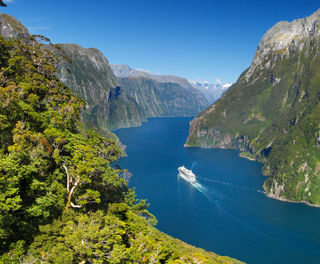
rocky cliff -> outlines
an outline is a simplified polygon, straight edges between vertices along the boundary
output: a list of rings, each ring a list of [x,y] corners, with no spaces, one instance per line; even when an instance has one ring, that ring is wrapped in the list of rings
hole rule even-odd
[[[68,58],[59,66],[57,76],[61,81],[86,102],[86,108],[82,112],[82,119],[87,128],[95,128],[103,134],[116,138],[108,130],[124,127],[136,126],[141,125],[141,122],[147,119],[135,100],[124,93],[119,85],[117,78],[114,75],[106,58],[99,50],[92,48],[86,49],[74,44],[57,44],[62,50],[56,50],[55,52]],[[30,36],[28,29],[15,18],[9,15],[4,14],[0,14],[0,35],[8,39],[15,39],[20,38],[28,40]],[[54,48],[48,46],[47,48]]]
[[[8,39],[18,39],[16,38],[28,39],[30,35],[28,29],[20,22],[15,18],[9,15],[4,14],[0,12],[0,35]]]
[[[128,65],[111,65],[112,70],[118,78],[121,86],[126,94],[135,99],[139,105],[143,110],[147,117],[174,116],[192,116],[196,115],[206,107],[209,105],[209,104],[204,95],[196,89],[185,79],[180,77],[168,75],[154,75],[144,71],[131,69]]]
[[[124,92],[135,99],[148,117],[172,116],[192,116],[196,115],[208,105],[208,104],[203,95],[193,89],[186,89],[177,83],[167,82],[159,82],[149,78],[141,77],[129,77],[125,78],[119,78],[120,86],[123,88]]]
[[[320,205],[320,96],[320,10],[309,17],[291,22],[280,22],[268,31],[261,40],[251,66],[241,75],[236,83],[216,102],[194,119],[190,124],[190,131],[186,146],[196,146],[212,148],[232,148],[250,152],[255,158],[264,163],[263,172],[269,176],[263,186],[269,196],[277,199],[303,202],[314,205]]]
[[[92,48],[86,49],[74,44],[57,44],[64,51],[64,55],[72,61],[70,62],[66,60],[58,67],[58,77],[62,82],[86,101],[87,106],[83,113],[83,118],[85,122],[95,124],[98,128],[107,129],[115,129],[123,127],[138,126],[141,122],[146,120],[144,113],[133,98],[124,93],[112,71],[106,58],[99,50]]]

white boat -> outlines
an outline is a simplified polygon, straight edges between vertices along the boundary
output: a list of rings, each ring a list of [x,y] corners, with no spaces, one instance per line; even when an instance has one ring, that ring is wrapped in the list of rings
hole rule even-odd
[[[179,174],[180,177],[189,182],[194,183],[196,181],[196,177],[194,173],[190,170],[187,169],[183,166],[178,168]]]

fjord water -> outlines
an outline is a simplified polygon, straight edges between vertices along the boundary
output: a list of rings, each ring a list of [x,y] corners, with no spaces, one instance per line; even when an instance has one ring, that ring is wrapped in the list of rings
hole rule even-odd
[[[122,143],[127,146],[126,151],[129,156],[120,159],[117,164],[133,173],[129,185],[136,188],[136,192],[139,198],[147,199],[150,204],[149,210],[157,217],[158,223],[157,228],[166,233],[198,247],[213,251],[221,255],[227,255],[249,263],[271,264],[320,263],[320,208],[310,207],[302,204],[288,203],[267,198],[263,192],[262,184],[266,178],[260,173],[262,165],[256,162],[240,158],[237,151],[229,150],[190,148],[183,148],[188,132],[190,118],[153,118],[138,128],[121,129],[116,132]],[[177,168],[183,165],[193,170],[197,177],[197,182],[193,184],[189,183],[178,177]]]

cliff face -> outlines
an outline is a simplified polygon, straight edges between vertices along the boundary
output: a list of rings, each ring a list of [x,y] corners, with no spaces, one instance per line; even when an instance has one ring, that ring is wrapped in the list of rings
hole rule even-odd
[[[263,173],[271,176],[265,182],[264,187],[268,195],[277,199],[296,201],[319,205],[320,201],[320,146],[319,142],[320,126],[320,10],[309,17],[291,22],[280,22],[268,31],[261,40],[251,66],[241,75],[236,83],[216,102],[194,119],[190,124],[189,136],[187,140],[186,146],[197,146],[209,148],[232,148],[250,152],[260,161],[264,163]]]
[[[28,39],[30,35],[28,29],[21,23],[15,18],[9,15],[4,14],[0,13],[0,35],[8,39],[18,39],[16,38]]]
[[[125,94],[119,86],[118,80],[114,75],[106,58],[99,50],[92,48],[86,49],[74,44],[57,44],[64,51],[63,55],[67,57],[70,61],[66,60],[59,66],[57,76],[61,81],[87,103],[87,107],[82,112],[82,120],[87,128],[95,128],[103,134],[116,138],[109,130],[125,127],[137,126],[147,119],[143,112],[134,99]],[[26,27],[15,18],[9,15],[4,14],[0,14],[0,35],[8,39],[16,39],[20,38],[28,40],[30,35]]]
[[[83,113],[83,118],[86,123],[91,123],[99,128],[106,129],[115,129],[123,127],[138,126],[141,122],[146,120],[143,112],[138,105],[135,100],[124,93],[112,71],[107,60],[99,50],[92,48],[86,49],[74,44],[59,44],[58,46],[64,51],[64,55],[71,60],[71,63],[67,61],[60,65],[58,72],[58,78],[73,91],[86,101],[87,106]]]
[[[177,83],[165,82],[160,82],[144,77],[129,77],[127,78],[119,78],[120,85],[123,89],[125,93],[135,99],[148,117],[171,116],[193,116],[197,114],[207,106],[207,102],[201,94],[196,91],[188,90]]]
[[[168,75],[154,75],[144,71],[132,69],[127,65],[111,65],[112,70],[118,78],[119,82],[125,93],[136,100],[139,105],[143,110],[147,117],[174,116],[194,116],[208,106],[208,102],[203,94],[193,87],[191,85],[186,79],[179,77]]]

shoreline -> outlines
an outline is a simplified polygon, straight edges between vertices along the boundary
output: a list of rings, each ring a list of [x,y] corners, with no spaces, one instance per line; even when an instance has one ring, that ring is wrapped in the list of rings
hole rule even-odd
[[[279,200],[277,201],[292,203],[300,204],[304,204],[308,206],[316,208],[320,208],[320,205],[312,204],[308,202],[304,201],[294,201],[279,197],[274,196],[271,194],[266,193],[264,187],[264,194],[270,199]],[[186,143],[184,145],[185,148],[193,147],[207,149],[214,149],[214,147],[209,147],[195,146],[191,146]],[[244,152],[240,152],[238,155],[239,157],[247,159],[251,161],[255,161],[259,162],[258,160],[245,156],[243,156],[240,154]],[[229,148],[216,148],[219,149],[231,149]],[[263,163],[262,161],[261,163]]]
[[[287,200],[289,199],[274,196],[271,194],[267,194],[265,191],[265,195],[270,199],[278,200],[278,201],[290,203],[300,204],[304,204],[308,206],[316,208],[320,208],[320,205],[312,204],[305,201],[297,201]]]
[[[239,157],[247,159],[251,161],[258,161],[256,159],[249,157],[245,155],[240,155],[244,152],[240,153],[239,153],[238,157],[239,155]]]

